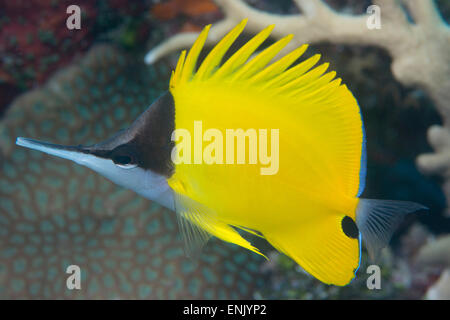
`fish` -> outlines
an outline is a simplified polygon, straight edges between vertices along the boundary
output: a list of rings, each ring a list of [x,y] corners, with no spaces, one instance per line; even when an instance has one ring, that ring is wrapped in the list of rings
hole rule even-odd
[[[171,75],[168,90],[152,104],[126,129],[120,131],[105,141],[89,146],[64,146],[21,137],[15,141],[18,145],[70,160],[91,169],[117,184],[176,212],[188,256],[195,258],[212,236],[239,246],[264,257],[264,253],[246,239],[246,233],[264,238],[277,250],[293,259],[303,270],[327,285],[345,286],[354,279],[361,263],[362,241],[373,260],[385,246],[406,214],[427,208],[417,202],[368,199],[360,198],[364,190],[367,169],[366,138],[361,111],[354,96],[334,71],[327,71],[329,63],[317,64],[320,59],[319,53],[296,64],[307,48],[305,43],[280,58],[274,59],[293,38],[291,34],[275,42],[260,52],[254,53],[269,37],[275,26],[271,24],[249,40],[226,60],[225,55],[244,29],[248,19],[244,19],[219,41],[200,63],[199,58],[211,26],[206,26],[188,52],[183,50]]]

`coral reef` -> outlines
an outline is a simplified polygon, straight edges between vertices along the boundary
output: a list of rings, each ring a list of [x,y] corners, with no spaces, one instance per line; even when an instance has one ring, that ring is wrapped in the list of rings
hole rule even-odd
[[[428,139],[435,152],[431,154],[420,155],[417,159],[417,164],[424,172],[441,174],[447,180],[444,185],[444,191],[450,204],[450,112],[448,106],[450,95],[450,29],[440,15],[432,0],[402,0],[408,11],[398,1],[376,0],[372,2],[381,8],[382,18],[382,29],[368,30],[367,25],[367,15],[350,15],[337,12],[320,0],[294,0],[302,14],[281,15],[265,12],[253,8],[240,0],[216,0],[226,17],[213,25],[207,41],[211,43],[217,42],[227,31],[244,18],[249,18],[247,32],[256,33],[269,23],[276,24],[273,34],[273,38],[280,38],[289,33],[296,35],[287,50],[302,43],[314,43],[325,42],[360,45],[373,45],[387,50],[392,58],[391,70],[398,81],[407,86],[416,86],[424,89],[433,100],[443,119],[444,126],[433,125],[428,131]],[[146,63],[152,63],[168,53],[190,46],[195,41],[197,33],[189,32],[176,35],[151,50],[146,57]]]
[[[450,235],[447,235],[431,241],[426,245],[421,248],[416,259],[416,263],[423,265],[431,266],[444,267],[450,267]]]
[[[425,270],[428,274],[432,274],[438,277],[431,286],[428,286],[425,296],[426,299],[439,300],[450,300],[450,235],[444,235],[446,236],[441,236],[435,239],[434,238],[430,239],[426,244],[421,247],[414,261],[418,268]]]
[[[420,224],[415,223],[410,229],[408,233],[402,236],[400,248],[397,253],[396,267],[393,273],[393,280],[408,289],[404,295],[405,298],[416,299],[422,298],[429,299],[450,299],[448,288],[448,272],[450,269],[450,236],[447,234],[437,238],[428,230]]]
[[[30,151],[14,146],[15,136],[26,136],[66,144],[88,144],[103,140],[114,132],[128,125],[167,87],[169,71],[163,64],[148,68],[135,56],[129,56],[109,45],[95,46],[78,64],[59,71],[44,87],[20,96],[9,109],[0,123],[0,298],[39,298],[43,299],[56,298],[145,298],[150,299],[173,298],[251,298],[256,286],[262,282],[258,267],[263,259],[236,246],[213,240],[205,248],[198,262],[194,262],[185,257],[175,214],[122,188],[118,187],[87,169],[67,161],[52,158],[42,153]],[[81,290],[67,290],[66,285],[66,267],[73,264],[80,266],[82,275]]]
[[[440,272],[439,270],[430,270],[416,263],[416,258],[422,247],[428,243],[433,236],[428,229],[419,223],[416,223],[410,228],[408,232],[401,237],[400,241],[400,245],[395,255],[396,255],[395,267],[392,272],[392,278],[394,282],[407,289],[404,292],[403,298],[412,299],[419,299],[423,298],[429,288],[436,280],[439,276]]]
[[[430,300],[450,300],[450,269],[446,269],[442,274],[438,281],[429,289],[426,295],[426,298]]]

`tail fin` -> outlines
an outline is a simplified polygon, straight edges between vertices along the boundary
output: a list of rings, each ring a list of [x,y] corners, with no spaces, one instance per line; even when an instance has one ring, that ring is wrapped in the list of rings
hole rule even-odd
[[[368,251],[370,257],[373,261],[377,257],[382,248],[386,246],[389,242],[395,229],[400,225],[405,215],[419,210],[428,209],[428,208],[418,203],[406,201],[382,200],[364,199],[360,199],[356,213],[356,224],[361,233],[363,241]]]

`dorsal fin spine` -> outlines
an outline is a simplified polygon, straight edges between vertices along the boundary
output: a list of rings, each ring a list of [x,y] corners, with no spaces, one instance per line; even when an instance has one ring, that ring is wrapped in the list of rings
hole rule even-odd
[[[336,71],[332,71],[325,74],[319,78],[311,82],[311,83],[301,87],[299,89],[295,90],[290,93],[290,96],[296,96],[294,95],[304,94],[306,98],[307,96],[315,94],[317,90],[318,91],[322,90],[326,84],[330,83],[330,82],[336,75]]]
[[[231,30],[211,51],[200,65],[197,72],[195,71],[198,58],[207,38],[210,25],[205,27],[188,53],[182,52],[170,81],[171,90],[188,82],[216,82],[231,85],[235,83],[240,87],[251,87],[259,91],[263,91],[272,96],[280,95],[305,101],[316,101],[327,98],[332,99],[330,94],[335,92],[340,85],[340,81],[330,83],[335,76],[336,72],[329,72],[323,75],[330,64],[326,63],[313,67],[320,59],[319,53],[294,66],[290,67],[306,50],[307,45],[302,45],[268,66],[272,59],[283,50],[292,39],[294,35],[289,35],[279,40],[248,61],[249,58],[254,52],[269,36],[274,27],[272,24],[260,32],[245,44],[219,67],[225,53],[244,30],[247,20],[245,19]]]
[[[244,29],[248,19],[244,19],[243,21],[236,26],[215,46],[204,60],[198,71],[195,76],[194,80],[202,80],[210,76],[214,70],[220,63],[222,59],[226,52],[242,32]]]
[[[173,88],[179,84],[180,79],[184,63],[186,55],[186,50],[183,50],[181,53],[177,63],[177,65],[174,72],[173,71],[172,76],[170,80],[170,88]]]
[[[193,45],[188,54],[185,61],[181,75],[181,80],[180,78],[181,83],[189,81],[192,75],[194,70],[200,53],[204,45],[209,31],[212,25],[207,25],[202,31]]]
[[[328,101],[332,101],[332,99],[330,99],[330,96],[333,96],[339,88],[344,89],[341,85],[341,80],[342,79],[338,78],[333,80],[329,83],[325,85],[321,88],[315,92],[311,93],[307,96],[302,97],[302,99],[308,99],[312,102]],[[315,98],[311,99],[313,95],[314,97]],[[322,93],[319,96],[318,93]]]
[[[299,88],[303,86],[305,84],[318,78],[325,72],[329,65],[329,63],[324,63],[306,73],[294,80],[289,82],[286,84],[276,89],[278,95],[279,94],[290,93],[293,88]]]
[[[296,61],[306,50],[309,45],[305,44],[297,48],[271,65],[255,75],[249,80],[250,83],[254,83],[261,82],[268,80],[282,73]]]
[[[297,78],[301,76],[305,73],[317,63],[320,58],[320,54],[317,54],[312,57],[289,69],[268,82],[262,87],[266,88],[274,86],[272,87],[279,87],[288,83],[292,80]]]
[[[270,34],[274,27],[274,25],[269,25],[250,40],[237,51],[219,68],[213,76],[212,79],[222,78],[232,73],[239,67],[245,63],[253,52],[268,38]]]
[[[273,44],[264,50],[246,64],[238,71],[232,76],[231,81],[235,81],[239,79],[244,79],[248,78],[252,76],[267,65],[275,56],[279,52],[293,39],[293,35],[291,34],[284,37]]]

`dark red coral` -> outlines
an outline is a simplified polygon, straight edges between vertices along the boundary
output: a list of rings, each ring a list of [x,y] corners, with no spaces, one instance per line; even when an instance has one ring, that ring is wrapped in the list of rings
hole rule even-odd
[[[215,21],[222,17],[222,14],[213,0],[168,0],[158,3],[152,6],[151,11],[152,16],[170,26],[169,28],[173,33],[193,31],[198,31],[202,29],[204,25]]]
[[[76,4],[81,8],[81,29],[69,30],[66,25],[66,21],[70,14],[66,12],[68,6],[75,3],[70,0],[3,0],[0,6],[0,115],[15,95],[9,93],[14,92],[19,92],[44,83],[53,72],[71,62],[75,56],[86,51],[92,44],[100,32],[107,32],[121,22],[121,17],[138,15],[145,11],[145,3],[139,1],[132,4],[125,0],[98,1],[86,0],[77,0]],[[115,19],[110,17],[120,17]]]

